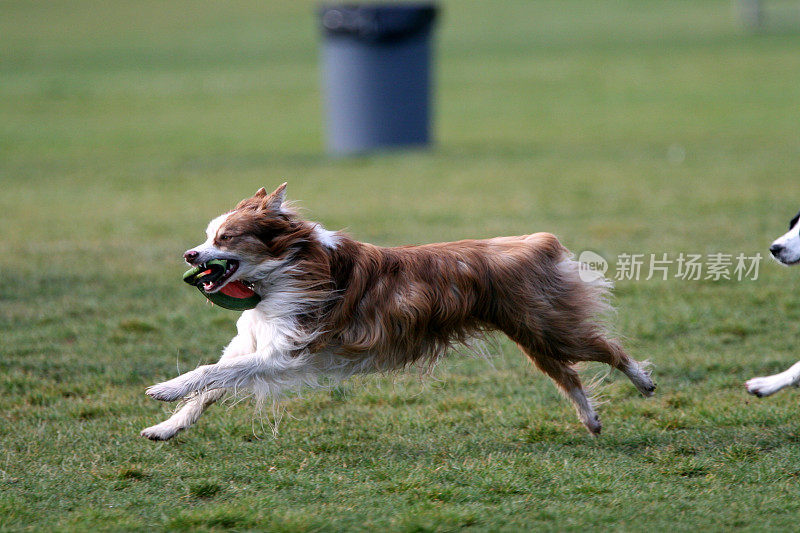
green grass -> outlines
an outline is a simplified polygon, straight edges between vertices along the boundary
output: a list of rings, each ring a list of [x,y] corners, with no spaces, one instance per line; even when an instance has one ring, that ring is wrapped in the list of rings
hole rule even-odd
[[[633,356],[655,362],[658,395],[645,401],[617,374],[604,380],[603,437],[590,439],[566,403],[505,339],[493,361],[451,358],[429,380],[413,375],[359,379],[333,391],[312,391],[287,403],[278,437],[248,403],[215,407],[189,432],[167,444],[138,438],[138,430],[167,416],[169,408],[143,396],[144,387],[216,358],[233,333],[236,314],[208,306],[180,281],[182,251],[201,240],[204,223],[259,187],[289,181],[289,195],[329,228],[345,228],[358,239],[389,245],[551,230],[575,251],[591,249],[611,259],[621,253],[762,253],[797,209],[800,168],[800,37],[786,4],[767,3],[775,17],[763,33],[747,33],[736,24],[729,2],[445,2],[438,43],[436,147],[432,150],[335,160],[323,155],[316,30],[313,3],[289,2],[0,2],[0,392],[0,530],[395,530],[775,530],[795,529],[799,515],[800,431],[794,390],[760,401],[744,394],[743,380],[782,369],[797,359],[800,308],[798,272],[764,261],[757,281],[619,281],[616,324]],[[586,367],[587,378],[603,369]]]

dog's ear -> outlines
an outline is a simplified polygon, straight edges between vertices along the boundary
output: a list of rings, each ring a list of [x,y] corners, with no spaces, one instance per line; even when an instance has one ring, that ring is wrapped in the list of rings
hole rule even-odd
[[[256,192],[253,197],[253,198],[258,199],[262,199],[267,196],[267,193],[264,187],[260,187]]]
[[[287,183],[283,183],[274,191],[262,199],[261,204],[261,208],[265,210],[269,209],[274,210],[279,210],[285,199],[285,191]]]

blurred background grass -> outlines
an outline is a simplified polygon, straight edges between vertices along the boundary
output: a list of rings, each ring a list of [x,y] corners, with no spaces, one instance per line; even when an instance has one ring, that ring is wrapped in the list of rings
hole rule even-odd
[[[794,527],[798,512],[796,396],[790,392],[750,405],[740,384],[747,378],[781,369],[795,360],[800,311],[795,272],[765,261],[756,282],[620,281],[617,289],[618,327],[635,357],[654,361],[660,392],[651,402],[636,398],[632,387],[612,375],[603,387],[605,436],[597,442],[586,437],[566,402],[504,341],[494,361],[449,361],[424,387],[413,377],[381,378],[292,401],[276,441],[246,406],[216,409],[174,444],[154,444],[138,438],[138,430],[169,412],[142,395],[145,386],[215,358],[232,334],[235,314],[207,306],[179,281],[182,251],[201,240],[205,222],[261,187],[289,181],[289,192],[315,220],[376,244],[393,245],[550,230],[575,252],[590,249],[612,259],[621,253],[763,253],[797,208],[800,137],[800,36],[794,2],[766,2],[768,23],[760,32],[740,27],[730,2],[445,1],[437,37],[436,144],[432,150],[337,159],[324,156],[315,5],[309,2],[22,2],[0,1],[0,371],[0,385],[8,401],[0,426],[0,513],[5,528],[114,528],[365,529],[386,527],[397,530],[639,528],[642,512],[654,528]]]

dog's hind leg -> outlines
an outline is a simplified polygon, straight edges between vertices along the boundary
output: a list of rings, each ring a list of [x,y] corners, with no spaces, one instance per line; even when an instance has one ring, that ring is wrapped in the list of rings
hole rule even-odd
[[[623,372],[642,395],[649,397],[653,395],[656,387],[650,376],[649,363],[636,361],[629,356],[615,340],[611,340],[601,336],[595,336],[586,344],[590,352],[582,354],[581,360],[595,361],[607,364]]]
[[[542,356],[537,352],[520,345],[521,350],[533,361],[536,366],[553,380],[562,393],[572,401],[580,420],[592,435],[598,435],[602,428],[599,417],[595,411],[590,398],[586,394],[577,372],[568,365],[556,359]]]
[[[558,263],[558,273],[562,286],[554,304],[541,322],[540,331],[548,336],[550,349],[555,351],[554,356],[558,359],[571,362],[586,361],[597,361],[608,365],[623,372],[643,396],[652,396],[656,387],[650,377],[647,363],[640,363],[629,357],[617,341],[609,337],[605,327],[598,318],[611,309],[606,300],[612,282],[600,278],[589,282],[582,280],[582,268],[580,264],[569,259]],[[521,326],[533,330],[537,330],[529,323]]]
[[[163,441],[168,440],[175,436],[178,432],[188,428],[195,423],[206,409],[224,396],[226,391],[223,389],[215,389],[201,392],[187,400],[185,404],[167,420],[153,426],[147,428],[141,431],[140,435],[152,440]]]

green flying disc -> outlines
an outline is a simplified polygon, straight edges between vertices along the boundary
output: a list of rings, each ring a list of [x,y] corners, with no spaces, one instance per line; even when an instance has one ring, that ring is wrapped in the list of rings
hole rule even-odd
[[[212,260],[186,271],[183,276],[183,281],[194,286],[209,300],[213,303],[227,309],[241,311],[254,308],[262,299],[251,289],[238,280],[230,282],[217,291],[209,293],[204,290],[204,285],[213,283],[223,277],[229,266],[229,261],[222,259]]]

